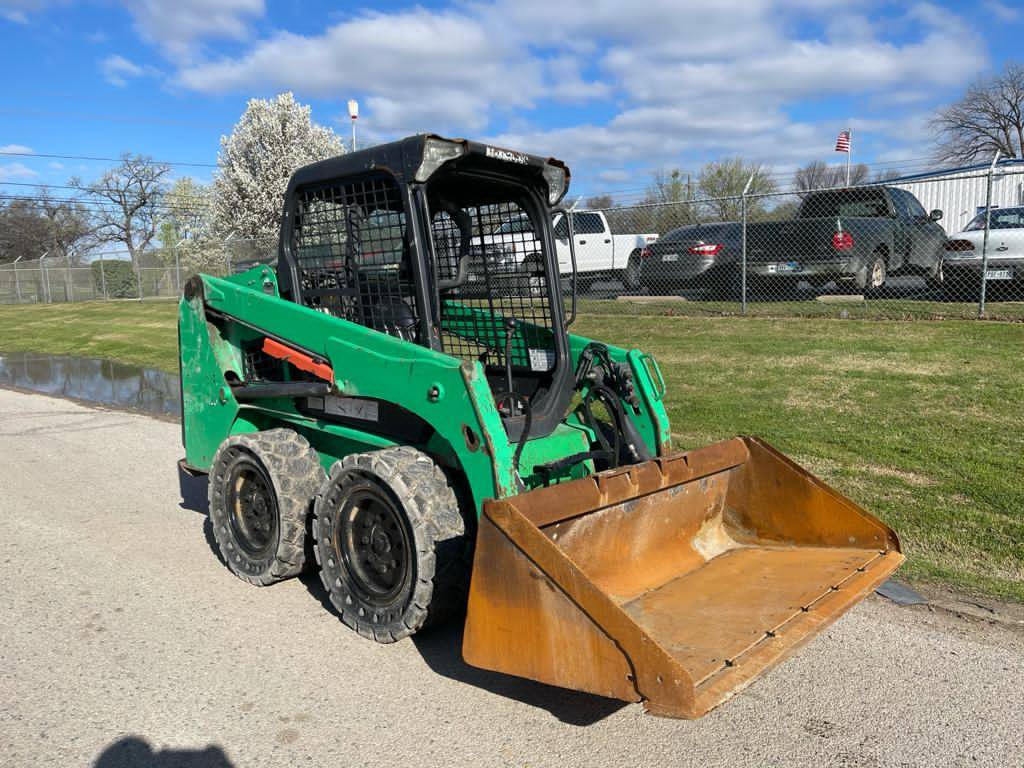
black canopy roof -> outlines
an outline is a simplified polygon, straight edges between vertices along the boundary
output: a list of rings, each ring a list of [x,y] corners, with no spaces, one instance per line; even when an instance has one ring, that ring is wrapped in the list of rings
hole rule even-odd
[[[506,149],[464,139],[447,139],[431,134],[419,134],[399,140],[348,153],[304,166],[294,173],[289,184],[289,193],[292,189],[377,170],[387,170],[403,181],[411,183],[423,159],[426,139],[433,138],[459,143],[465,147],[465,155],[450,162],[454,165],[488,169],[511,176],[534,176],[540,179],[543,167],[549,163],[565,168],[568,182],[568,168],[559,160]]]

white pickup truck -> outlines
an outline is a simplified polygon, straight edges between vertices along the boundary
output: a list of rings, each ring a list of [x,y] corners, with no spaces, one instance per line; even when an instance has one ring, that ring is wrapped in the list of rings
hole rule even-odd
[[[580,289],[585,290],[598,279],[618,279],[631,289],[639,285],[638,274],[630,274],[639,268],[639,252],[657,240],[658,234],[612,234],[605,214],[598,211],[573,211],[572,215],[578,278]],[[572,272],[568,233],[568,223],[563,214],[558,212],[553,221],[559,267],[562,275],[568,275]],[[506,221],[483,240],[490,243],[500,243],[512,238],[522,241],[523,233],[532,233],[532,226],[526,217]],[[517,251],[522,249],[521,243],[517,243]]]

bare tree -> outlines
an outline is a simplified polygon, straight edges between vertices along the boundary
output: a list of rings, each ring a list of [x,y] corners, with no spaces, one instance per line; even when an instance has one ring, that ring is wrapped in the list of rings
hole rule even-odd
[[[140,265],[140,258],[157,234],[160,218],[157,204],[167,190],[167,177],[170,172],[169,166],[155,162],[151,158],[139,155],[123,154],[120,165],[109,170],[97,181],[87,187],[87,194],[102,204],[97,206],[95,231],[99,241],[123,243],[137,269]]]
[[[855,186],[866,183],[870,176],[870,170],[866,164],[856,164],[851,167],[849,185],[846,180],[846,165],[829,165],[821,161],[814,161],[798,169],[794,176],[794,187],[801,192],[847,186]]]
[[[587,209],[598,210],[612,208],[614,205],[614,201],[611,195],[596,195],[585,200],[584,204]]]
[[[698,190],[707,199],[705,203],[715,221],[732,221],[741,218],[741,203],[740,199],[749,179],[751,181],[748,193],[753,196],[769,194],[775,191],[776,186],[765,168],[757,164],[747,164],[740,157],[709,163],[702,168],[698,182]],[[750,215],[762,214],[765,206],[762,199],[754,197],[748,200],[747,208]]]
[[[1024,149],[1024,66],[1009,62],[1001,73],[973,84],[959,101],[940,110],[931,120],[931,127],[939,143],[935,153],[936,159],[942,162],[971,162],[979,159],[992,157],[996,151],[1009,158],[1020,158]]]
[[[657,203],[674,203],[687,201],[693,199],[693,192],[689,172],[685,174],[677,168],[670,171],[662,170],[656,171],[653,177],[652,185],[648,187],[646,202]]]
[[[884,183],[899,178],[903,175],[898,170],[890,168],[891,169],[882,169],[877,171],[874,176],[873,181],[875,183]]]

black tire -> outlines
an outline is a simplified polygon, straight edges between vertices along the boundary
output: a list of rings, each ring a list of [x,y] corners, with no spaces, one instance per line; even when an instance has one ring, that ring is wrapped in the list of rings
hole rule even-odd
[[[883,251],[875,251],[863,270],[857,272],[856,283],[857,287],[863,290],[865,298],[879,296],[884,290],[888,277],[888,265],[886,255]]]
[[[543,297],[546,293],[546,280],[541,257],[539,253],[531,253],[524,260],[521,273],[514,277],[519,296],[526,298],[534,298]]]
[[[627,290],[634,291],[639,290],[642,285],[642,279],[641,275],[642,267],[638,251],[630,255],[626,267],[620,271],[619,278],[623,285]]]
[[[925,283],[928,290],[934,293],[942,295],[945,288],[945,273],[943,261],[941,259],[936,262],[935,268],[925,273]]]
[[[707,285],[707,292],[709,299],[717,301],[741,301],[743,289],[741,272],[737,269],[729,269],[709,273],[703,277]],[[749,298],[753,281],[748,273],[747,293]]]
[[[334,464],[316,499],[313,523],[314,549],[324,587],[344,623],[361,635],[381,643],[392,643],[451,616],[464,606],[468,584],[471,542],[456,497],[443,472],[429,456],[409,446],[351,455]]]
[[[942,288],[942,296],[944,301],[962,303],[977,303],[980,299],[980,279],[972,279],[972,276],[961,274],[951,275],[947,273]]]
[[[231,571],[241,579],[253,585],[264,586],[298,575],[305,566],[306,522],[316,493],[325,475],[316,453],[303,436],[290,429],[275,429],[230,437],[221,444],[211,466],[208,491],[210,521],[221,555]]]

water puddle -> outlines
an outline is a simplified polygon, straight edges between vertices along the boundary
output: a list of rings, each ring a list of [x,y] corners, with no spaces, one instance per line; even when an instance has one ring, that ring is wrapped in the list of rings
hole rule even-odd
[[[94,403],[131,409],[158,415],[180,417],[181,411],[179,380],[178,376],[158,370],[133,366],[107,360],[69,356],[42,355],[35,353],[0,353],[0,387],[12,387]]]

